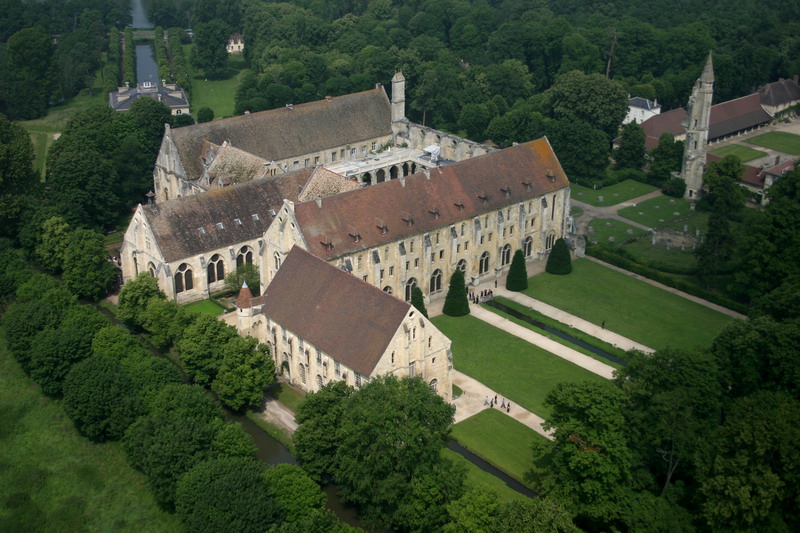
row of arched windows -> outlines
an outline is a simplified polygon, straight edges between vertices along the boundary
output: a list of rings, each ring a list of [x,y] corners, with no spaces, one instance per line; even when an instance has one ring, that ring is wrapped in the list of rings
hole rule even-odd
[[[187,263],[182,263],[177,269],[174,276],[174,285],[176,294],[186,291],[193,290],[194,286],[193,271]],[[209,284],[225,280],[225,264],[221,254],[214,254],[209,260],[206,268],[207,282]],[[254,254],[253,249],[248,246],[243,246],[237,254],[236,263],[237,268],[245,264],[253,264]],[[155,266],[150,262],[148,269],[151,275],[155,276]]]

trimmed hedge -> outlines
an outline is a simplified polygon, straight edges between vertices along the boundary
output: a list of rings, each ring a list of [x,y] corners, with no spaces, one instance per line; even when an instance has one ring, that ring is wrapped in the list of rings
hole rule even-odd
[[[109,43],[108,47],[107,60],[103,68],[102,73],[105,92],[117,91],[119,85],[120,73],[121,38],[119,30],[115,27],[111,27],[109,34]]]
[[[463,271],[456,269],[451,278],[443,309],[445,315],[456,317],[470,314],[470,311]]]
[[[746,315],[749,313],[749,307],[746,305],[716,293],[702,289],[674,278],[670,275],[637,263],[599,245],[587,245],[586,254],[618,267],[643,276],[668,286],[698,297]]]
[[[563,238],[560,238],[555,241],[546,265],[546,272],[557,275],[566,275],[572,272],[571,258],[568,246]]]
[[[522,250],[517,250],[514,254],[506,280],[506,289],[510,291],[520,292],[528,288],[528,278],[524,255]]]
[[[170,71],[169,59],[168,59],[165,45],[163,29],[160,27],[156,27],[154,31],[154,42],[155,58],[157,65],[160,80],[164,80],[168,82],[172,82],[172,75]]]
[[[426,307],[424,303],[424,295],[419,287],[415,286],[412,290],[411,299],[411,304],[424,316],[428,319],[428,315]]]
[[[123,81],[130,83],[131,87],[135,87],[137,82],[136,71],[136,55],[135,44],[133,39],[133,35],[131,27],[125,27],[124,38],[125,46],[123,62]]]
[[[186,59],[183,53],[182,44],[182,36],[186,34],[181,28],[170,28],[167,32],[168,37],[167,42],[172,65],[173,80],[177,85],[185,90],[191,96],[191,80],[188,69]]]

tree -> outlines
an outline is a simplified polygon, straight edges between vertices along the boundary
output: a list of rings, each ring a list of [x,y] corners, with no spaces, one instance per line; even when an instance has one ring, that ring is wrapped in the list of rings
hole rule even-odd
[[[216,433],[211,443],[212,449],[218,457],[231,457],[252,458],[256,458],[257,449],[252,438],[244,429],[241,424],[234,422],[224,424]]]
[[[183,338],[178,341],[178,347],[182,360],[186,367],[188,373],[195,382],[201,384],[210,384],[216,376],[223,362],[222,349],[232,339],[238,337],[235,327],[230,326],[210,315],[198,315],[195,320],[184,332]]]
[[[264,468],[253,459],[235,458],[216,458],[197,464],[182,477],[177,485],[176,504],[176,511],[187,531],[215,533],[221,532],[266,531],[276,522],[277,509],[264,476]]]
[[[425,305],[424,300],[424,296],[421,289],[415,285],[412,290],[411,299],[411,304],[424,316],[428,319],[428,314]]]
[[[167,384],[158,392],[156,405],[151,410],[151,414],[162,414],[172,418],[191,419],[209,423],[222,420],[223,410],[214,399],[205,389],[198,385],[188,385],[181,383],[179,384]]]
[[[604,133],[609,138],[614,138],[621,123],[628,111],[628,95],[621,83],[598,74],[585,74],[579,71],[571,71],[558,77],[552,87],[548,90],[549,102],[554,118],[576,119],[585,122]]]
[[[141,356],[146,357],[150,355],[139,340],[122,327],[115,325],[111,325],[100,329],[93,337],[91,351],[92,355],[105,357],[120,361],[129,357],[137,357]]]
[[[735,217],[744,205],[746,198],[746,192],[739,184],[744,168],[737,156],[727,156],[721,160],[710,162],[705,172],[704,183],[708,188],[709,192],[705,201],[710,205],[711,211],[719,213],[730,219]]]
[[[662,187],[662,191],[665,195],[670,196],[676,198],[683,198],[686,190],[686,182],[682,179],[678,177],[671,177],[666,179],[663,183]]]
[[[80,297],[96,301],[106,295],[108,288],[116,278],[117,270],[114,265],[109,259],[108,254],[104,246],[104,240],[102,235],[96,231],[84,229],[79,229],[70,233],[67,242],[67,246],[64,256],[64,270],[63,279],[70,290]]]
[[[487,531],[492,531],[501,505],[496,492],[481,487],[469,490],[460,498],[448,504],[447,509],[450,519],[449,523],[444,526],[444,533],[453,533]]]
[[[67,375],[63,387],[65,412],[73,421],[80,432],[91,440],[97,442],[120,439],[141,412],[141,407],[133,384],[118,361],[105,357],[93,356],[74,365]]]
[[[204,71],[206,75],[215,76],[223,72],[227,65],[227,55],[226,44],[232,32],[230,26],[220,20],[211,20],[210,22],[197,24],[194,28],[193,47],[191,61],[193,66]]]
[[[142,327],[147,306],[152,298],[157,298],[166,299],[164,293],[159,289],[157,280],[146,272],[141,272],[135,279],[128,282],[124,285],[119,294],[118,301],[118,318],[129,326],[136,327]]]
[[[182,336],[184,331],[190,326],[195,319],[195,315],[173,301],[157,298],[151,298],[142,316],[142,327],[150,333],[150,341],[162,350],[167,350]]]
[[[751,307],[751,311],[750,316],[754,318],[763,315],[769,315],[774,319],[779,321],[800,318],[800,279],[796,278],[790,278],[772,291],[757,298]]]
[[[159,397],[164,389],[169,386],[183,383],[183,379],[176,367],[165,359],[146,354],[147,355],[132,355],[121,360],[121,364],[131,381],[146,411],[154,411],[158,406]]]
[[[32,166],[34,155],[30,136],[22,126],[7,119],[5,115],[0,114],[0,192],[0,237],[16,237],[22,206],[21,195],[33,193],[37,187],[38,180]]]
[[[333,468],[333,479],[339,486],[343,498],[360,506],[368,520],[390,526],[403,523],[404,517],[398,513],[411,496],[413,479],[431,472],[438,465],[442,464],[440,453],[449,435],[453,413],[452,409],[419,378],[398,378],[389,376],[373,379],[347,399],[336,433],[337,443]]]
[[[678,172],[681,168],[681,163],[683,160],[683,141],[675,141],[675,137],[670,133],[662,133],[658,140],[658,145],[650,151],[650,182],[660,185],[670,178],[672,172]]]
[[[443,309],[443,313],[450,316],[461,316],[468,315],[470,312],[463,272],[456,268],[451,278]]]
[[[594,128],[589,124],[574,118],[566,118],[548,121],[546,128],[547,135],[567,176],[574,182],[587,182],[600,181],[604,178],[609,161],[610,148],[608,138],[601,130]]]
[[[704,287],[708,288],[710,277],[718,273],[720,269],[731,257],[734,250],[733,236],[730,227],[728,218],[721,212],[715,211],[709,216],[707,230],[703,241],[695,248],[694,255],[697,260],[697,275]]]
[[[35,251],[35,255],[40,264],[52,272],[59,273],[64,269],[64,260],[67,250],[71,228],[69,224],[60,216],[56,216],[47,219],[42,224],[41,231]]]
[[[522,250],[517,250],[514,255],[509,269],[506,281],[506,290],[519,292],[528,289],[528,279],[525,258]]]
[[[296,522],[313,511],[323,509],[328,499],[319,487],[302,468],[288,464],[270,466],[265,472],[264,477],[267,483],[269,493],[274,500],[279,514],[284,521],[291,522]]]
[[[221,349],[222,361],[211,388],[223,403],[235,411],[239,411],[248,406],[259,405],[263,397],[263,390],[273,382],[275,375],[274,361],[270,355],[268,346],[260,343],[253,337],[242,337],[237,335],[229,340]]]
[[[617,168],[626,168],[639,169],[644,165],[645,159],[645,133],[641,126],[634,122],[631,122],[623,126],[620,138],[619,148],[615,151],[614,156]]]
[[[203,107],[198,110],[197,115],[197,122],[200,123],[210,122],[214,120],[214,112],[211,108]]]
[[[232,291],[238,293],[245,282],[251,290],[254,295],[258,295],[260,287],[260,275],[257,267],[251,263],[243,263],[225,277],[226,286]]]
[[[546,272],[557,275],[566,275],[572,272],[571,258],[569,248],[566,242],[563,238],[559,238],[555,242],[548,258],[546,266]]]
[[[14,34],[8,39],[7,46],[8,100],[7,111],[11,119],[20,120],[39,118],[45,114],[49,96],[52,90],[51,62],[53,55],[51,40],[49,36],[40,26],[23,29]]]
[[[509,501],[499,507],[498,515],[492,530],[498,533],[512,531],[516,533],[571,533],[576,530],[569,513],[554,501],[545,497]]]

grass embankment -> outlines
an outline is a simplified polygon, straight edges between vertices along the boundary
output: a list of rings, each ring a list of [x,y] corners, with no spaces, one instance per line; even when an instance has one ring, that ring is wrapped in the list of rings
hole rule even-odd
[[[557,383],[587,380],[601,380],[604,379],[527,342],[470,316],[456,317],[441,315],[432,319],[433,323],[452,340],[453,361],[456,369],[474,378],[519,405],[545,418],[551,413],[544,405],[544,397]]]
[[[119,443],[94,444],[80,436],[62,410],[60,403],[44,396],[36,385],[28,379],[6,349],[4,339],[0,337],[0,531],[66,531],[165,532],[182,531],[177,517],[162,511],[157,507],[144,478],[129,466]]]
[[[457,464],[463,465],[466,470],[467,474],[465,482],[467,489],[480,488],[491,490],[497,493],[499,500],[506,502],[522,499],[526,499],[527,497],[515,491],[499,478],[482,470],[468,460],[457,453],[447,448],[443,448],[441,453],[443,457],[447,458]]]
[[[745,142],[758,146],[762,146],[780,152],[793,155],[800,155],[800,135],[784,132],[769,132],[746,140]]]
[[[618,204],[649,193],[658,190],[656,187],[632,180],[625,180],[619,183],[599,189],[593,189],[575,184],[570,184],[572,199],[587,203],[596,206],[604,207]]]
[[[276,383],[266,391],[267,395],[280,402],[294,413],[297,413],[300,405],[305,398],[306,395],[302,391],[284,383]]]
[[[710,152],[713,154],[723,158],[730,155],[734,155],[743,163],[745,163],[768,155],[766,152],[747,147],[739,144],[732,144],[730,145],[724,146]]]
[[[187,64],[192,81],[191,110],[192,115],[196,117],[197,111],[205,106],[213,110],[215,120],[233,116],[235,106],[234,97],[241,78],[249,70],[246,66],[245,57],[241,54],[229,54],[228,59],[228,68],[226,73],[218,79],[209,79],[193,70],[189,61],[192,45],[183,45],[183,52],[187,60]]]
[[[561,332],[565,333],[619,358],[625,359],[625,351],[615,347],[582,331],[573,328],[525,306],[511,300],[501,297],[494,297],[493,300]],[[545,336],[552,340],[615,368],[622,368],[619,364],[597,355],[584,348],[535,326],[523,320],[514,317],[494,307],[482,304],[484,308],[530,330]]]
[[[565,277],[544,273],[530,279],[526,294],[596,324],[605,321],[608,329],[656,349],[672,346],[678,348],[695,348],[708,346],[714,338],[732,319],[727,316],[674,294],[588,260],[573,261],[573,272]]]

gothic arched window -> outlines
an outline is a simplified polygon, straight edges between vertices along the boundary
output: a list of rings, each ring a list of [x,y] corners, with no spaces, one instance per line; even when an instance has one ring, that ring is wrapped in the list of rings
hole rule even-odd
[[[178,268],[174,278],[175,288],[176,294],[184,291],[193,290],[193,272],[186,263],[182,263]]]
[[[248,246],[243,246],[238,252],[236,264],[237,264],[237,268],[245,264],[253,264],[253,260],[254,254],[252,248]]]
[[[156,269],[155,265],[151,262],[149,262],[148,265],[148,270],[149,274],[153,277],[156,277]]]
[[[436,269],[430,279],[429,293],[433,293],[442,290],[442,272],[440,269]]]
[[[546,250],[550,250],[553,246],[555,241],[555,235],[556,234],[552,233],[547,236],[546,240],[546,244],[545,248]]]
[[[225,271],[223,258],[218,254],[214,254],[209,261],[207,268],[207,280],[209,284],[220,281],[224,281]]]
[[[489,260],[490,256],[489,252],[485,252],[480,256],[479,270],[479,274],[485,274],[489,269]]]
[[[386,285],[383,289],[383,291],[389,294],[391,294],[393,293],[392,288],[393,287]]]
[[[412,291],[417,285],[416,279],[412,277],[406,282],[405,289],[405,301],[411,301]]]
[[[465,259],[461,259],[461,261],[460,259],[455,267],[463,273],[466,274],[466,268],[467,264]]]
[[[510,263],[511,259],[511,248],[510,244],[507,244],[501,248],[501,266],[504,266]]]
[[[525,257],[530,257],[532,253],[532,244],[533,242],[532,237],[528,236],[523,242],[523,249]]]

